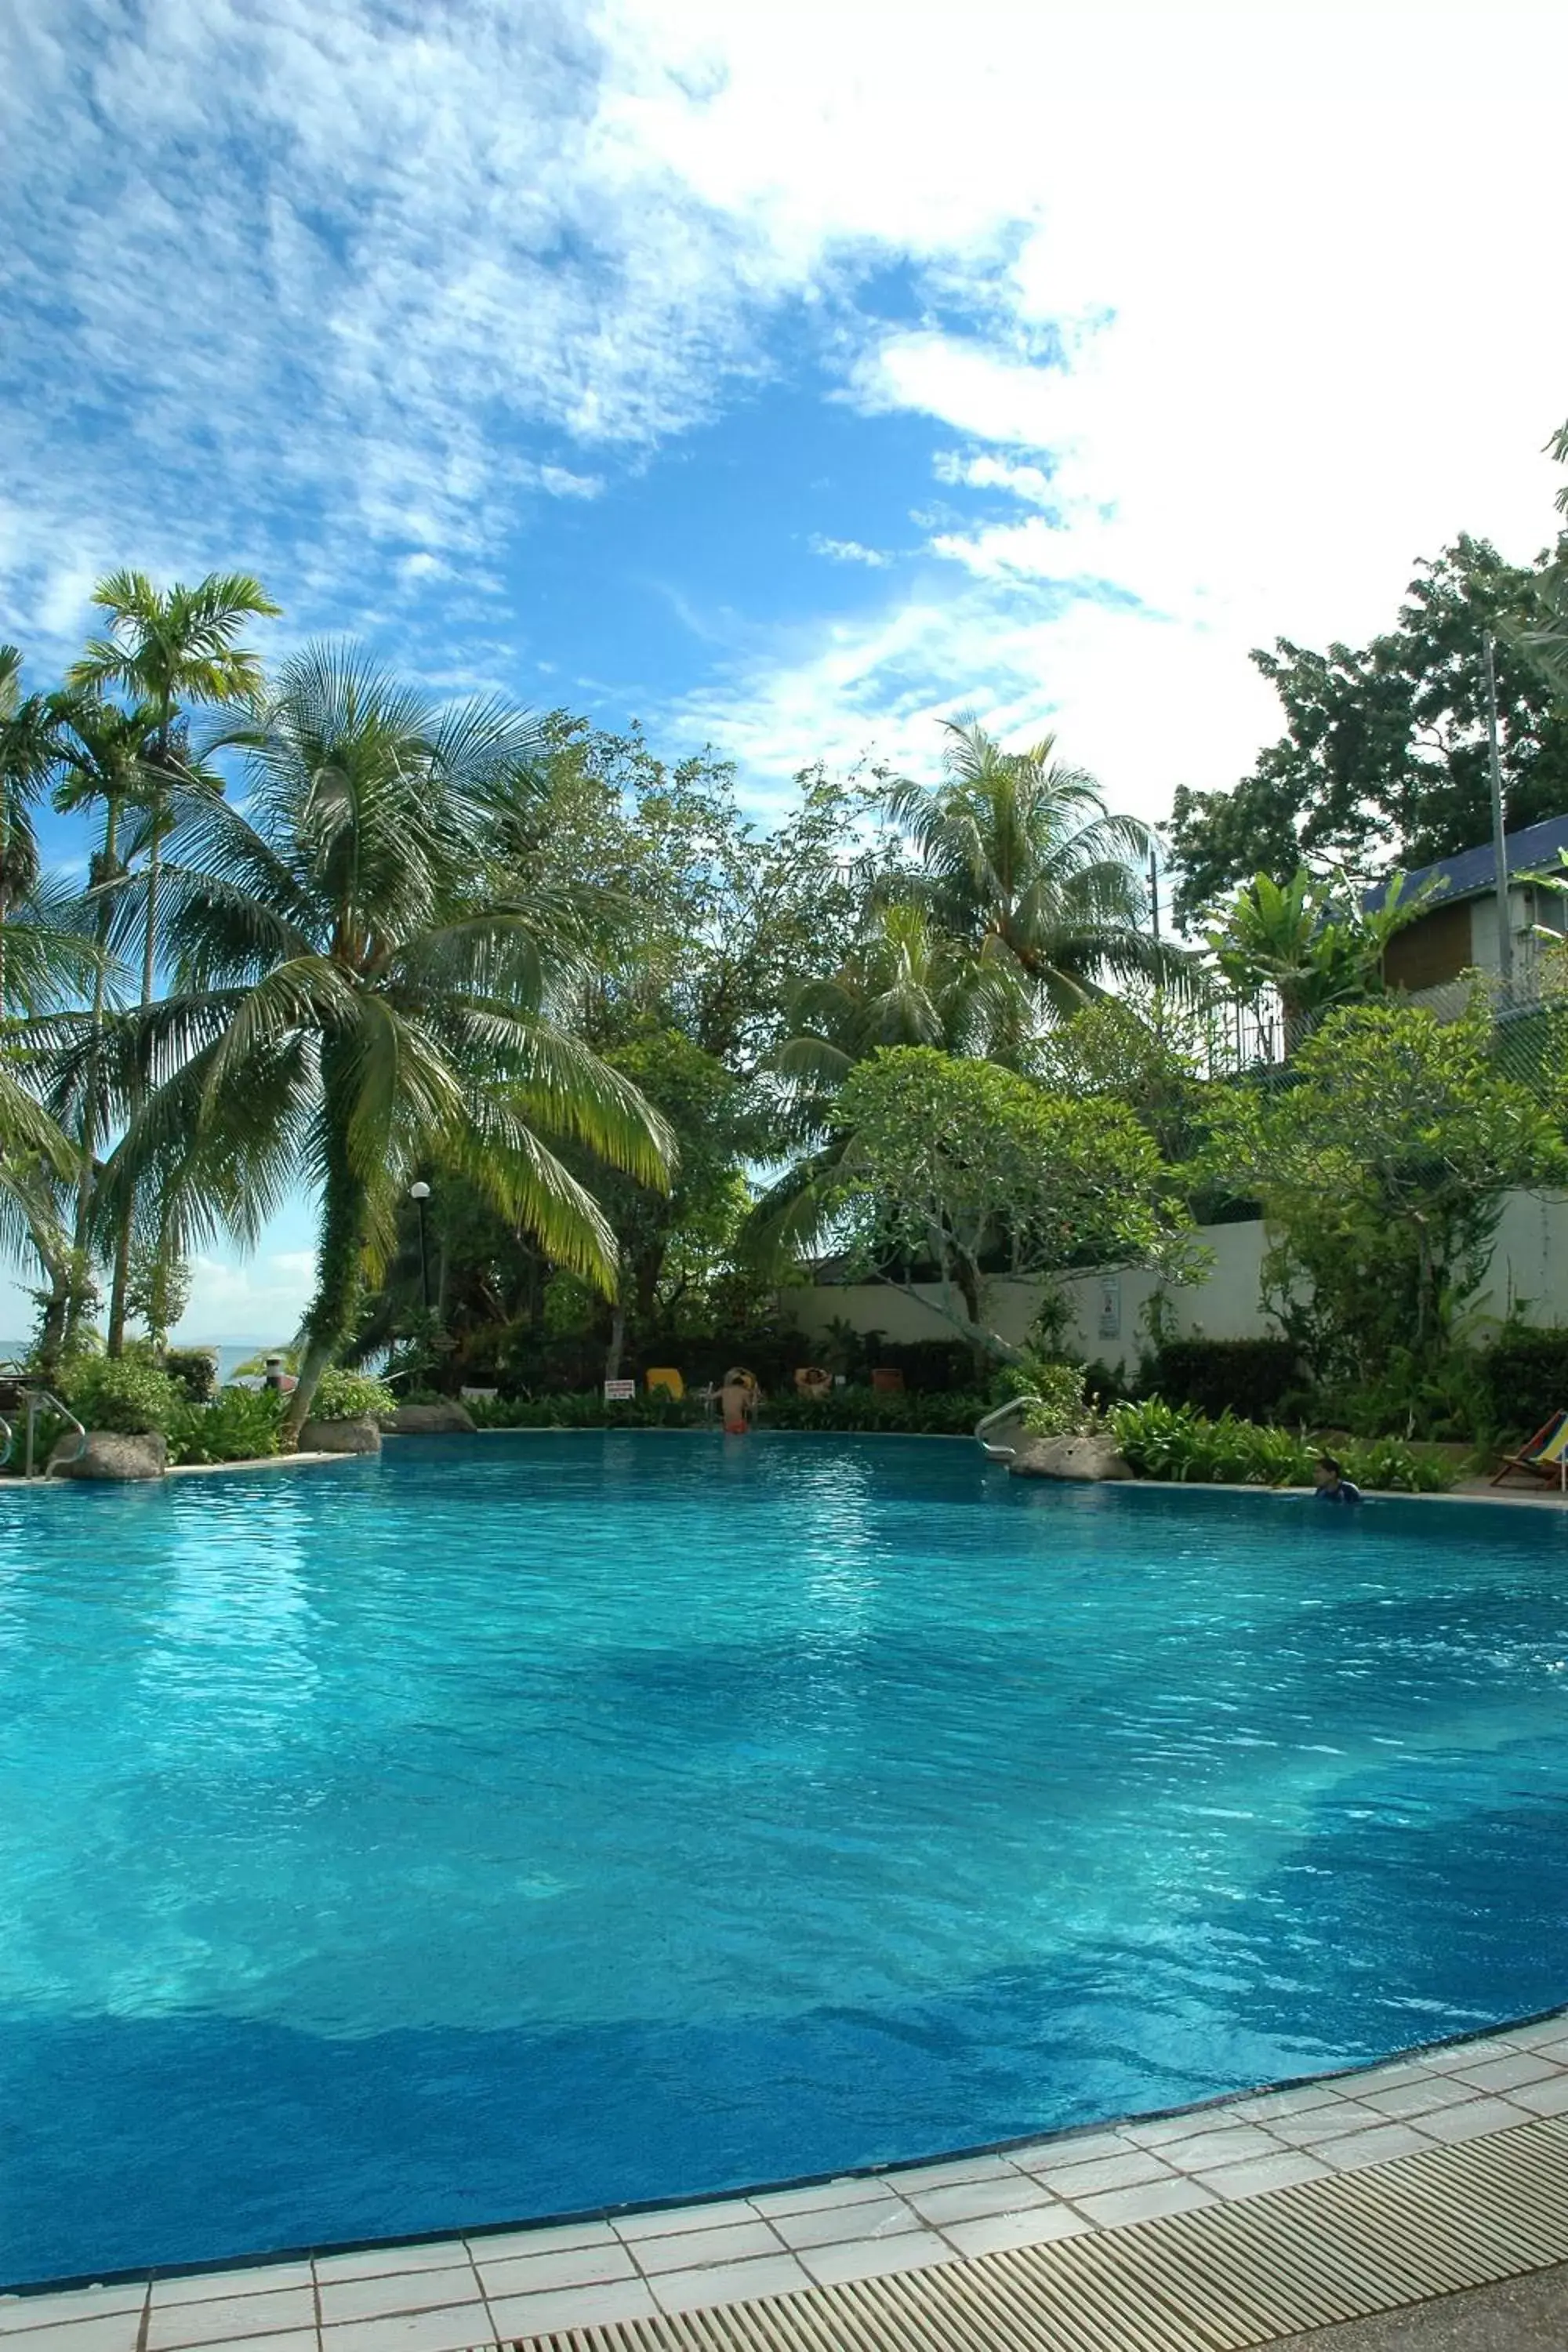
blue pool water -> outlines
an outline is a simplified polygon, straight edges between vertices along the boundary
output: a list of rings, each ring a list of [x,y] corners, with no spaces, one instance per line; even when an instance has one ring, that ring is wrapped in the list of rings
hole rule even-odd
[[[1556,1516],[1392,1502],[1350,1516],[1278,1497],[1049,1488],[1005,1478],[960,1444],[700,1434],[403,1442],[377,1464],[0,1498],[0,2272],[10,2282],[506,2220],[929,2154],[1348,2063],[1568,1999],[1568,1529]]]

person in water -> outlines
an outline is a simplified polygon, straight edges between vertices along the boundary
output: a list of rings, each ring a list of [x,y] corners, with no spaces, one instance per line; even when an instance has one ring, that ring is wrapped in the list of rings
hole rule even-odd
[[[753,1375],[736,1367],[728,1371],[719,1391],[719,1400],[724,1430],[727,1434],[745,1434],[756,1404],[757,1388]]]
[[[1317,1499],[1321,1502],[1351,1506],[1359,1505],[1362,1500],[1360,1489],[1344,1476],[1342,1466],[1336,1458],[1325,1454],[1317,1460],[1313,1474]]]

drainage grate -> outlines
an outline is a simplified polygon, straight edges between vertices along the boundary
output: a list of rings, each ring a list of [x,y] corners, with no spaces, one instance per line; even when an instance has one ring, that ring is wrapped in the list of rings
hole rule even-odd
[[[663,2317],[567,2330],[524,2339],[528,2352],[1237,2352],[1282,2337],[1568,2262],[1568,2116],[1523,2125],[1476,2140],[1178,2215],[892,2275]]]

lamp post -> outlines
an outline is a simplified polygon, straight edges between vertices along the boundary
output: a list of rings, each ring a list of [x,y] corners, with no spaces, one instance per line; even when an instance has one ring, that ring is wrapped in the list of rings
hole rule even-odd
[[[1488,714],[1489,761],[1490,785],[1498,933],[1498,971],[1505,993],[1510,989],[1513,976],[1509,877],[1500,753],[1494,638],[1489,630],[1483,638]]]
[[[409,1196],[416,1205],[418,1220],[422,1307],[424,1314],[427,1318],[430,1309],[427,1248],[426,1244],[426,1206],[432,1188],[421,1180],[409,1186]]]

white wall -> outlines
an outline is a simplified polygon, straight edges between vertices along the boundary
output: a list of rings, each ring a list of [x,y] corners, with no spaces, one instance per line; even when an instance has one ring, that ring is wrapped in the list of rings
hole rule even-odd
[[[1479,1312],[1501,1317],[1512,1301],[1533,1325],[1568,1326],[1568,1196],[1514,1192],[1505,1198],[1487,1286],[1476,1302]],[[1260,1261],[1267,1244],[1265,1227],[1257,1221],[1199,1228],[1199,1238],[1213,1257],[1209,1269],[1197,1284],[1165,1286],[1172,1331],[1181,1336],[1236,1338],[1275,1336],[1276,1327],[1264,1317],[1259,1302]],[[878,1330],[895,1342],[953,1337],[953,1327],[941,1316],[936,1286],[921,1286],[914,1297],[884,1284],[816,1286],[786,1293],[786,1304],[806,1335],[840,1318],[858,1331]],[[1141,1315],[1157,1283],[1147,1272],[1126,1270],[1070,1277],[1062,1286],[1075,1310],[1074,1350],[1111,1363],[1133,1361],[1148,1337]],[[1009,1342],[1021,1343],[1040,1301],[1040,1282],[993,1283],[987,1303],[993,1328]]]

